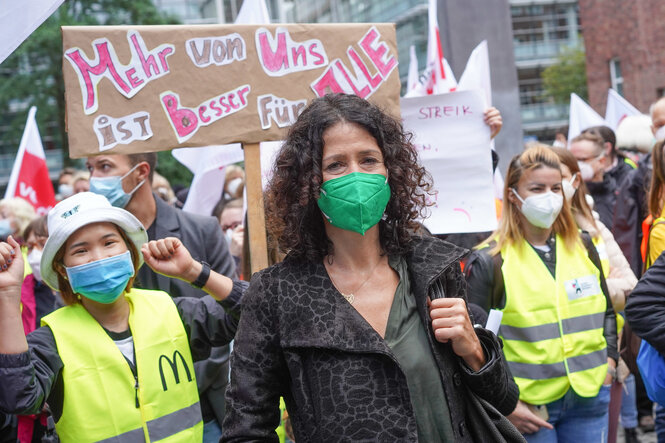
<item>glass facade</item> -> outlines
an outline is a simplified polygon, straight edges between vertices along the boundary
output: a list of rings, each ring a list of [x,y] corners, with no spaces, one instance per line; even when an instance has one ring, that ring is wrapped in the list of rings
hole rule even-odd
[[[545,96],[541,74],[543,70],[556,62],[556,58],[564,48],[581,45],[578,5],[577,1],[535,1],[527,4],[522,0],[510,0],[513,31],[514,52],[517,66],[521,113],[525,138],[537,137],[542,141],[551,142],[556,129],[568,125],[569,106],[555,103]]]
[[[427,44],[428,14],[427,0],[385,0],[379,1],[357,0],[292,0],[287,3],[291,6],[285,16],[286,22],[299,23],[362,22],[389,22],[396,23],[397,42],[399,58],[399,72],[403,87],[406,82],[408,73],[410,46],[415,46],[420,71],[424,70],[426,64]]]
[[[273,22],[298,23],[371,22],[391,22],[396,23],[400,78],[405,86],[408,74],[410,46],[415,45],[420,71],[424,70],[426,63],[427,39],[427,0],[383,0],[379,1],[359,0],[266,0],[267,7]],[[193,24],[200,23],[233,23],[244,0],[154,0],[156,6],[162,11],[176,15],[185,23]]]

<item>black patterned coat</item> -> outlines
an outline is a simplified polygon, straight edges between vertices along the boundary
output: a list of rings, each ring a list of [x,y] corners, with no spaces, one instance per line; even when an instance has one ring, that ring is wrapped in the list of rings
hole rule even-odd
[[[280,421],[278,404],[280,396],[284,396],[297,443],[313,442],[354,441],[417,442],[417,430],[406,379],[390,349],[379,335],[333,286],[322,263],[303,262],[288,257],[285,261],[255,274],[243,300],[243,308],[231,360],[231,382],[226,395],[227,408],[221,442],[253,441],[278,441],[275,430]],[[406,258],[420,316],[426,327],[431,348],[437,362],[449,406],[456,441],[476,441],[485,434],[478,427],[466,400],[470,389],[496,407],[511,412],[519,393],[507,374],[498,339],[485,329],[476,329],[486,354],[487,364],[475,374],[453,353],[451,345],[437,342],[433,335],[426,302],[427,297],[465,297],[466,285],[458,262],[465,250],[434,238],[414,238]]]

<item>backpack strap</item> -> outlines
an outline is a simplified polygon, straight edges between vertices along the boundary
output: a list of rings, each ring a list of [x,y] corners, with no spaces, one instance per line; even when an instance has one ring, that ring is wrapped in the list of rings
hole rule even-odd
[[[492,257],[494,282],[492,293],[491,308],[498,309],[505,307],[505,300],[506,296],[504,279],[502,271],[503,259],[500,252]]]
[[[603,273],[601,261],[592,239],[589,233],[584,230],[580,232],[580,237],[587,251],[589,258],[601,273]]]

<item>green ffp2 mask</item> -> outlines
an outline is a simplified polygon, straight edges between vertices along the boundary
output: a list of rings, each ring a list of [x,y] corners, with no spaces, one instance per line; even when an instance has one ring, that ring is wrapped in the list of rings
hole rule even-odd
[[[362,235],[370,228],[380,221],[390,198],[390,187],[387,182],[387,177],[380,174],[373,174],[354,172],[344,176],[329,180],[323,183],[320,190],[320,196],[317,203],[324,216],[332,225],[342,229],[358,232]]]

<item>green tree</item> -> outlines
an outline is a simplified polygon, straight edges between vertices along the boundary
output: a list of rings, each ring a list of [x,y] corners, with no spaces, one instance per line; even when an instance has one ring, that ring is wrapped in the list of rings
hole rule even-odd
[[[156,170],[163,176],[168,179],[171,186],[180,185],[185,186],[189,186],[193,178],[193,175],[189,169],[180,163],[172,156],[171,151],[162,151],[158,153],[158,160]]]
[[[580,46],[565,48],[557,58],[556,63],[543,70],[541,77],[543,81],[546,97],[550,97],[557,103],[569,103],[571,93],[575,93],[587,101],[588,99],[585,53],[584,49]]]
[[[178,22],[175,18],[161,14],[150,0],[67,0],[10,56],[0,66],[0,132],[2,136],[0,143],[0,152],[8,153],[15,152],[19,144],[29,107],[34,105],[38,107],[37,118],[43,140],[47,148],[62,148],[64,164],[72,164],[68,152],[68,142],[65,126],[65,108],[64,85],[62,72],[63,52],[60,27],[76,25],[119,25],[123,24],[142,25],[170,24]]]

